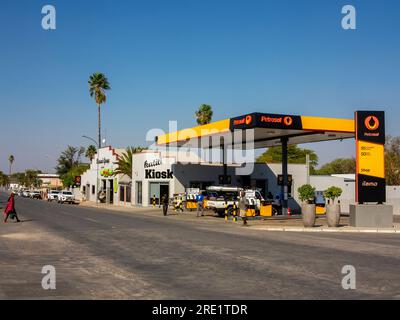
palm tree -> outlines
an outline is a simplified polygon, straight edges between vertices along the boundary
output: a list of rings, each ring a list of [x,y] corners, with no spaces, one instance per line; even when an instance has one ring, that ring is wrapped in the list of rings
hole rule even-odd
[[[118,160],[117,163],[118,168],[114,171],[114,175],[120,174],[125,175],[126,175],[131,178],[132,178],[132,170],[133,154],[139,153],[146,149],[148,149],[144,147],[127,147],[126,150]]]
[[[108,80],[104,74],[98,72],[91,75],[88,82],[89,84],[89,92],[91,97],[93,97],[98,106],[98,143],[99,149],[101,146],[101,104],[105,103],[107,99],[105,91],[110,89],[110,86]]]
[[[94,145],[90,145],[87,149],[85,155],[86,157],[90,159],[90,161],[92,161],[94,157],[97,152],[97,150],[95,146]]]
[[[15,159],[13,155],[10,155],[8,160],[9,160],[10,165],[9,168],[9,174],[11,177],[12,169],[12,165]]]
[[[195,113],[197,124],[202,125],[204,125],[210,123],[212,119],[213,113],[212,108],[211,106],[206,104],[202,104],[199,108]]]

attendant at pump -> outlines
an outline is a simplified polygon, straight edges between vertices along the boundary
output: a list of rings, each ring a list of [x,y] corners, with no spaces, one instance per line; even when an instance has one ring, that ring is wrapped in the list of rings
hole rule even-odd
[[[200,193],[196,196],[197,204],[197,217],[199,217],[200,215],[200,210],[201,212],[201,216],[205,216],[204,215],[204,195]]]
[[[4,211],[4,217],[5,215],[4,223],[6,223],[8,218],[10,217],[12,219],[16,218],[16,222],[20,222],[15,209],[15,204],[14,193],[11,193],[10,197],[9,197],[7,205]]]
[[[162,207],[163,211],[163,215],[166,216],[167,216],[169,201],[168,195],[166,194],[164,194],[161,199]]]
[[[241,217],[243,221],[243,225],[246,226],[247,226],[247,210],[245,192],[243,191],[240,192],[239,202],[238,204],[240,217]]]

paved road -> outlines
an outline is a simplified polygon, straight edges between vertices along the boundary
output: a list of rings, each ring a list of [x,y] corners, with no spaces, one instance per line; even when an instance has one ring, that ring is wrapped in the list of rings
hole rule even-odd
[[[400,236],[387,234],[330,234],[266,232],[238,226],[219,219],[184,219],[177,217],[165,217],[142,213],[127,213],[17,198],[17,208],[24,223],[0,223],[0,299],[38,298],[43,299],[253,299],[349,299],[400,298]],[[52,265],[56,268],[57,290],[46,291],[41,288],[41,268],[45,265]],[[344,265],[353,265],[357,271],[357,290],[343,290],[341,286],[341,270]],[[0,206],[4,206],[5,195],[0,193]]]

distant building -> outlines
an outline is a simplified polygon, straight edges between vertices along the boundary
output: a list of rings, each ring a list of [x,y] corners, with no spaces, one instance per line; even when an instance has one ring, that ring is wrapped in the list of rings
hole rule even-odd
[[[42,173],[37,175],[42,184],[42,188],[51,189],[58,189],[62,188],[62,182],[59,175],[57,174]]]

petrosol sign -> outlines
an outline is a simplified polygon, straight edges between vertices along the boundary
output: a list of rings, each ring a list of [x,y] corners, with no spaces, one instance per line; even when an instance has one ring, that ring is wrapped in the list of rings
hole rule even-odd
[[[384,112],[370,111],[358,111],[355,116],[356,124],[356,158],[357,162],[356,175],[356,202],[360,203],[371,202],[384,203],[386,199],[385,169],[384,160],[385,129],[384,116]]]

